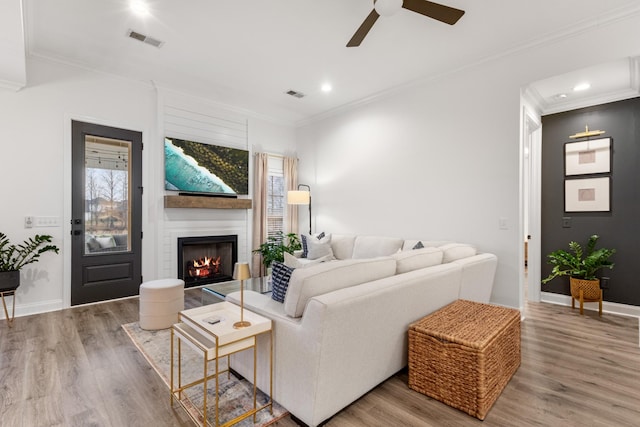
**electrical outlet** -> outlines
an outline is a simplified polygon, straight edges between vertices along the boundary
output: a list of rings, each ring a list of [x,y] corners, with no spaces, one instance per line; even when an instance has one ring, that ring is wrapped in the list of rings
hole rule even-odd
[[[600,287],[603,289],[607,289],[609,288],[609,284],[610,278],[608,277],[602,277],[600,280]]]

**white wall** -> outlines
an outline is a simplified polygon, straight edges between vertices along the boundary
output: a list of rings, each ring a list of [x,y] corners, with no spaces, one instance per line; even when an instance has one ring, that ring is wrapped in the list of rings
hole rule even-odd
[[[18,92],[0,89],[0,149],[1,155],[0,180],[3,184],[0,218],[0,229],[15,243],[35,234],[51,234],[61,250],[60,255],[44,254],[40,262],[23,270],[16,300],[16,316],[63,308],[70,304],[70,163],[71,155],[70,120],[75,119],[143,132],[143,183],[145,190],[143,197],[143,274],[146,281],[166,274],[164,267],[163,232],[166,222],[176,218],[176,212],[166,214],[163,205],[163,136],[159,118],[163,99],[153,85],[119,78],[41,59],[30,58],[27,63],[28,83],[26,88]],[[282,152],[295,152],[294,130],[290,125],[273,123],[263,116],[252,117],[246,112],[249,125],[249,147],[258,142],[265,151]],[[246,230],[250,212],[236,213],[201,210],[194,212],[187,211],[176,220],[194,228],[207,228],[212,217],[229,219]],[[26,215],[59,217],[61,227],[24,229],[24,219]],[[244,245],[240,259],[248,259],[250,249]],[[184,97],[198,107],[205,101]]]
[[[637,55],[640,48],[635,41],[640,37],[640,18],[634,15],[592,28],[585,28],[562,40],[552,40],[502,58],[495,58],[435,80],[417,83],[358,108],[302,127],[298,133],[300,165],[300,181],[312,184],[314,219],[314,231],[384,235],[430,239],[449,239],[473,243],[482,251],[495,253],[500,259],[491,302],[514,307],[520,307],[522,245],[521,154],[521,88],[534,81],[597,63]],[[507,230],[499,229],[499,218],[506,218]]]

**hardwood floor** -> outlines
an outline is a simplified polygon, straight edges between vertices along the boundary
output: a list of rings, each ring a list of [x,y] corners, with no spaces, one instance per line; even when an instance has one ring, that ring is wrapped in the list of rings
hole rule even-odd
[[[604,314],[601,319],[593,310],[580,317],[577,309],[540,303],[529,303],[522,327],[522,364],[483,422],[409,389],[406,372],[398,373],[329,420],[327,426],[634,426],[640,425],[640,349],[638,345],[638,319]],[[0,426],[191,426],[191,422],[180,407],[170,407],[168,389],[133,345],[119,325],[138,320],[138,298],[133,298],[19,318],[10,330],[5,321],[0,321]],[[187,308],[201,305],[200,289],[186,290],[185,304]],[[290,416],[274,424],[279,427],[296,426]]]

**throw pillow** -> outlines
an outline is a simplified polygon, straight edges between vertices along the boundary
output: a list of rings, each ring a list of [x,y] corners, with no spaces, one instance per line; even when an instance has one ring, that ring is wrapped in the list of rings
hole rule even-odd
[[[86,237],[86,242],[89,252],[97,251],[97,250],[101,249],[101,247],[99,243],[96,239],[95,237],[91,236],[87,238]]]
[[[283,263],[275,261],[272,266],[272,299],[278,302],[283,303],[285,298],[291,276],[291,275],[295,269],[287,266]]]
[[[418,241],[413,247],[412,249],[415,250],[424,248],[424,246],[422,242],[423,241]]]
[[[333,259],[333,253],[330,240],[324,241],[319,241],[309,240],[307,245],[308,249],[307,259],[312,260],[316,260],[322,258],[326,258]]]
[[[309,258],[304,259],[295,257],[295,256],[285,252],[284,255],[284,263],[287,267],[294,268],[305,268],[322,262],[329,261],[336,259],[331,255],[326,256],[318,258],[313,260]]]
[[[100,246],[100,248],[105,249],[114,248],[116,245],[113,236],[109,235],[110,236],[97,236],[96,239]]]
[[[308,251],[309,241],[318,241],[323,242],[331,240],[331,234],[327,235],[324,231],[320,233],[315,235],[309,235],[303,234],[301,235],[302,253],[302,258],[308,258]]]

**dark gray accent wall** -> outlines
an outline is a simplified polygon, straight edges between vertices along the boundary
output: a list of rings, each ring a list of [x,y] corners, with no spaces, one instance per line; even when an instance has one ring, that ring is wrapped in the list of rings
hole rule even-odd
[[[542,260],[542,278],[547,277],[552,267],[546,263],[546,255],[559,248],[568,249],[568,243],[573,240],[585,245],[589,236],[597,233],[600,237],[597,247],[615,248],[617,252],[611,259],[616,263],[613,270],[602,270],[600,275],[610,278],[608,287],[604,288],[604,301],[640,306],[640,98],[625,100],[542,117],[542,234],[541,238]],[[610,174],[601,175],[611,177],[611,212],[585,213],[564,213],[564,143],[585,140],[583,139],[570,140],[569,135],[584,131],[587,124],[590,130],[603,130],[607,132],[602,137],[612,137],[612,169]],[[557,278],[542,287],[542,291],[570,295],[568,278]],[[563,217],[570,217],[570,228],[563,227]]]

